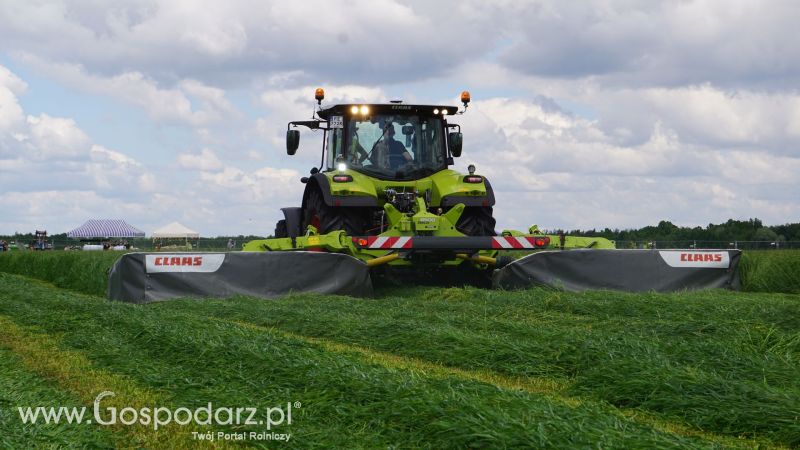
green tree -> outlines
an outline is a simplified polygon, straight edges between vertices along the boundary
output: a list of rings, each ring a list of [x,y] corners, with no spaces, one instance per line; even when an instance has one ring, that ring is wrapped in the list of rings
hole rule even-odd
[[[778,237],[777,233],[769,228],[765,227],[762,227],[757,229],[753,235],[753,240],[760,241],[767,241],[772,242],[777,241]]]

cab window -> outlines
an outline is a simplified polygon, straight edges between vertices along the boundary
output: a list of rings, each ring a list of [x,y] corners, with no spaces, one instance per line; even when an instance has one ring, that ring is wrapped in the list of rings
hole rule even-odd
[[[327,169],[334,169],[336,165],[336,161],[340,156],[343,157],[343,153],[344,147],[342,141],[342,135],[343,137],[342,128],[329,130],[327,133],[327,144],[326,142],[327,150]]]

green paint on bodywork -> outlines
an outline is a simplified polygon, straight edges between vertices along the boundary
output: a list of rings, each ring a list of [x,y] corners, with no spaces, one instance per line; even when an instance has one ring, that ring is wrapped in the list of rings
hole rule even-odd
[[[386,231],[378,235],[388,237],[413,236],[427,236],[458,237],[465,236],[456,229],[455,225],[464,210],[464,204],[457,204],[446,213],[439,215],[429,213],[423,198],[417,197],[413,213],[402,213],[389,203],[385,203],[383,207],[387,223]],[[304,235],[293,238],[277,238],[248,241],[243,247],[243,251],[292,251],[317,250],[344,253],[366,261],[392,253],[394,250],[370,250],[357,247],[353,241],[353,237],[346,235],[344,231],[340,230],[321,235],[314,226],[309,225]],[[438,262],[439,266],[457,266],[465,261],[453,255],[450,259]],[[404,266],[413,265],[412,261],[401,258],[387,264],[395,266]],[[494,257],[498,252],[494,250],[483,250],[477,253],[479,256]]]
[[[393,189],[398,192],[418,192],[420,196],[424,196],[426,192],[430,191],[430,202],[429,207],[437,207],[441,205],[442,198],[449,196],[472,197],[485,197],[487,192],[485,183],[463,183],[464,175],[453,170],[446,169],[421,179],[408,181],[384,180],[371,177],[354,170],[323,172],[328,179],[332,196],[367,196],[377,198],[379,205],[386,200],[384,193],[386,189]],[[350,182],[333,182],[333,175],[349,175],[354,179]]]

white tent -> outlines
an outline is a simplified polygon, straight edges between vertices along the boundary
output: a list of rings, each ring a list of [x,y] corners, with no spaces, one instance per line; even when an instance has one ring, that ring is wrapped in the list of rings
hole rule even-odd
[[[173,222],[158,229],[153,232],[151,237],[154,239],[165,238],[176,238],[195,239],[199,238],[199,233],[190,229],[183,225],[177,222]]]

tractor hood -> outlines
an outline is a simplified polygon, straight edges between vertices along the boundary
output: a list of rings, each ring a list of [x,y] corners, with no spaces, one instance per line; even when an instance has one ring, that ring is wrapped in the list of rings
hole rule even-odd
[[[327,183],[332,199],[352,199],[360,197],[377,199],[378,205],[385,201],[385,190],[391,189],[397,192],[418,192],[421,196],[430,191],[429,207],[450,207],[461,202],[468,206],[493,206],[495,202],[492,188],[488,180],[479,175],[465,175],[455,171],[447,169],[418,180],[409,181],[381,180],[373,178],[353,170],[348,170],[344,172],[334,171],[318,174],[317,177],[325,177],[323,183]],[[339,204],[344,205],[350,203],[346,201]],[[351,179],[353,181],[336,181]]]

